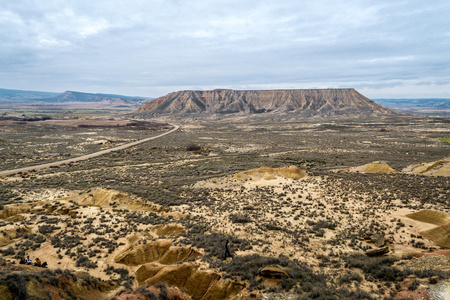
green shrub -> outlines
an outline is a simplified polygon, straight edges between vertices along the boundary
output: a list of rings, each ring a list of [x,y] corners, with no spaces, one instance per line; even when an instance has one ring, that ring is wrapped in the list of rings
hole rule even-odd
[[[27,294],[26,281],[24,277],[21,273],[12,273],[14,274],[7,275],[5,279],[4,280],[9,289],[9,290],[15,297],[14,299],[20,300],[24,300],[27,298]]]
[[[403,280],[406,276],[405,272],[403,272],[396,268],[391,266],[396,260],[392,258],[387,257],[383,258],[372,257],[368,257],[362,254],[355,254],[343,257],[343,259],[346,263],[346,267],[351,268],[357,268],[361,269],[364,273],[369,275],[376,279],[387,281],[399,281]]]
[[[230,216],[230,220],[234,223],[239,223],[243,224],[252,222],[251,218],[249,216],[240,214],[231,214]]]

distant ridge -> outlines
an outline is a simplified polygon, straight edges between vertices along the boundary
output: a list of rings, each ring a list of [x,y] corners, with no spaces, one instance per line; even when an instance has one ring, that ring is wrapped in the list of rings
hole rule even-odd
[[[347,117],[370,116],[386,116],[399,115],[395,111],[385,108],[364,96],[351,87],[343,89],[300,89],[278,90],[240,90],[220,89],[205,91],[178,91],[153,100],[139,108],[135,113],[158,115],[177,115],[182,116],[199,115],[221,115],[236,114],[241,115],[266,114],[274,116],[291,115],[306,117],[322,116],[327,117]]]
[[[1,89],[0,90],[0,103],[11,103],[16,102],[41,101],[41,99],[50,98],[59,95],[59,93],[47,92],[35,91],[23,90]]]
[[[72,91],[65,91],[65,92],[54,97],[46,99],[43,99],[43,101],[69,102],[98,102],[102,101],[133,100],[143,100],[148,98],[138,97],[134,97],[119,95],[111,94],[91,93],[87,93]]]
[[[0,105],[7,107],[12,107],[15,105],[27,104],[33,107],[49,107],[53,106],[76,107],[93,108],[112,109],[133,110],[138,108],[150,100],[149,98],[141,97],[133,97],[113,94],[87,93],[72,91],[66,91],[62,93],[57,93],[30,91],[14,90],[0,89]]]

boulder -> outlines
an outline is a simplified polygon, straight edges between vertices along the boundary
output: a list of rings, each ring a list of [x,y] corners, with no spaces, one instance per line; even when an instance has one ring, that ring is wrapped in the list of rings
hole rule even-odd
[[[284,278],[288,278],[290,277],[288,273],[280,266],[266,266],[260,271],[260,275],[263,277],[270,278],[274,278],[279,279]]]
[[[367,256],[380,256],[385,254],[389,252],[389,248],[388,246],[384,246],[382,247],[381,247],[374,249],[367,250],[365,253]]]

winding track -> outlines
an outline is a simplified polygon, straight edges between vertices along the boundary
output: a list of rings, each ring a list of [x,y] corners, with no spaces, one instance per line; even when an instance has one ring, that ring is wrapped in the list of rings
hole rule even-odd
[[[3,177],[21,172],[27,172],[33,170],[39,170],[47,168],[54,166],[61,166],[62,164],[66,164],[86,160],[109,153],[125,149],[151,140],[156,139],[174,132],[179,129],[180,125],[170,124],[175,127],[169,131],[159,135],[140,140],[130,143],[126,144],[116,147],[100,151],[85,155],[69,159],[43,164],[27,167],[10,170],[0,171],[0,177]]]

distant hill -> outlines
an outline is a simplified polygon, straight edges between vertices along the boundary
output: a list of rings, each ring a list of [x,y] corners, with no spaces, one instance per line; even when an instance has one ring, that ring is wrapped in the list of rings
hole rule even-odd
[[[58,93],[46,92],[34,91],[16,90],[4,89],[0,89],[0,103],[11,103],[20,101],[23,102],[40,101],[43,99],[54,97],[60,94]]]
[[[278,116],[313,117],[348,117],[371,116],[388,116],[399,115],[395,111],[385,108],[357,92],[355,89],[303,89],[281,90],[237,90],[221,89],[205,91],[182,91],[171,93],[165,96],[155,99],[144,105],[134,112],[144,115],[209,116],[214,115],[253,115]]]
[[[450,117],[450,98],[418,98],[416,99],[375,99],[376,102],[386,107],[400,111],[404,113],[419,115],[433,116],[446,117]]]
[[[46,98],[40,99],[40,101],[51,102],[91,102],[112,101],[116,101],[118,100],[125,101],[148,100],[148,98],[140,97],[133,97],[120,95],[108,94],[94,93],[96,94],[90,93],[85,93],[73,91],[65,91],[64,93],[56,95],[57,96]]]
[[[61,93],[57,93],[30,91],[0,89],[0,104],[2,107],[15,106],[26,104],[36,107],[63,106],[67,108],[74,107],[97,108],[105,108],[131,110],[138,108],[150,100],[149,98],[141,97],[134,97],[110,94],[90,93],[85,93],[72,91],[68,91]]]

